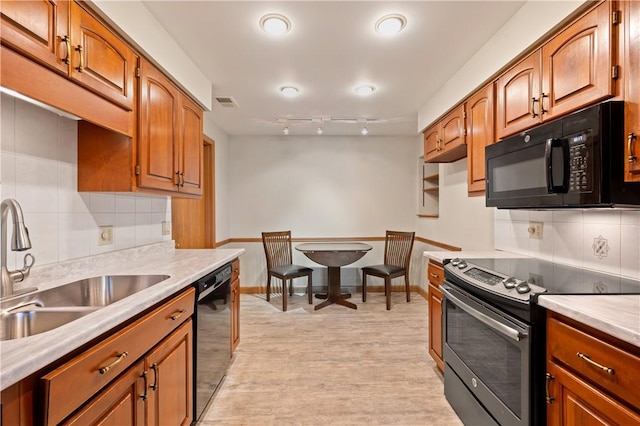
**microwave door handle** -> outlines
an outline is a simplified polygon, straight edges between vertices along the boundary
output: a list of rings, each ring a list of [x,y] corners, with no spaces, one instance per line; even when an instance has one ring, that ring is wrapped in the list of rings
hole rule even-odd
[[[512,328],[482,313],[463,302],[458,298],[453,295],[445,288],[441,286],[440,289],[444,296],[457,306],[469,314],[489,327],[497,331],[501,334],[510,338],[516,341],[520,341],[528,335]]]
[[[545,160],[547,184],[548,193],[565,193],[568,191],[569,169],[569,148],[567,139],[561,138],[550,138],[546,140],[545,151]],[[562,152],[562,182],[558,185],[554,180],[553,168],[554,160],[554,156],[557,155],[557,148],[560,148]]]

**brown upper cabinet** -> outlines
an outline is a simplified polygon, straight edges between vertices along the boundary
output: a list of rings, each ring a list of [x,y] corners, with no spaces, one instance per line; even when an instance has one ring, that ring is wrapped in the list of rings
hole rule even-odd
[[[452,162],[460,159],[466,157],[467,149],[465,135],[466,131],[464,121],[464,105],[460,104],[451,111],[440,120],[424,131],[424,162]]]
[[[625,156],[625,181],[640,181],[640,142],[637,138],[640,134],[640,75],[638,71],[640,67],[640,2],[635,1],[623,2],[624,12],[624,34],[622,39],[624,47],[625,67],[626,72],[625,77],[625,121],[626,133]]]
[[[612,33],[615,2],[603,2],[557,34],[540,48],[501,75],[496,82],[497,101],[496,112],[496,131],[499,139],[527,129],[543,121],[548,120],[616,95],[617,64],[615,63],[616,49],[612,48],[614,40]]]
[[[78,191],[140,191],[150,193],[195,197],[202,195],[203,129],[203,110],[187,97],[159,70],[145,59],[141,59],[140,96],[140,105],[137,112],[138,138],[130,138],[85,122],[80,122],[78,128]]]
[[[202,185],[203,127],[202,110],[179,91],[167,77],[145,59],[141,61],[141,85],[139,120],[139,187],[198,195],[202,193]]]
[[[75,1],[61,1],[39,0],[37,1],[2,1],[2,42],[43,65],[69,77],[77,83],[123,108],[129,111],[134,110],[135,96],[135,70],[137,66],[137,54],[115,34],[94,17]]]
[[[466,100],[465,105],[466,124],[468,179],[468,191],[470,195],[482,195],[485,190],[485,147],[495,142],[494,133],[494,88],[493,84],[489,84],[477,91]]]

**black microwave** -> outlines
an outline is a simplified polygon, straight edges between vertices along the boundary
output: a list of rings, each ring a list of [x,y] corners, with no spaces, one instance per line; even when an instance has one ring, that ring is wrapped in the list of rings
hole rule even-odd
[[[611,101],[592,106],[510,137],[486,147],[486,206],[508,209],[540,209],[606,207],[640,207],[640,182],[624,182],[624,101]]]

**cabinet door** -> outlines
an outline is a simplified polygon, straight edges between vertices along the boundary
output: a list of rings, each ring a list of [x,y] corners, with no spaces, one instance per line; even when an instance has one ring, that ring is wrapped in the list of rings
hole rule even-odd
[[[67,75],[69,64],[64,60],[69,58],[67,49],[71,47],[68,40],[69,30],[69,2],[65,0],[51,0],[11,1],[3,0],[0,4],[1,11],[0,30],[3,44],[11,45],[15,50]]]
[[[465,135],[464,114],[464,106],[462,105],[455,109],[445,116],[440,122],[441,132],[441,138],[440,151],[450,151],[466,143]]]
[[[466,137],[467,145],[468,187],[468,192],[482,194],[485,189],[485,147],[495,142],[493,125],[494,109],[494,91],[493,84],[489,84],[472,95],[465,104],[467,131]]]
[[[144,363],[140,361],[125,372],[108,387],[83,406],[79,412],[61,424],[69,426],[73,425],[82,426],[94,425],[109,426],[125,426],[144,425],[145,389],[145,378]]]
[[[541,119],[539,114],[540,78],[541,55],[540,51],[536,51],[500,76],[496,83],[496,134],[500,139],[531,127],[539,123]]]
[[[429,352],[442,373],[444,370],[444,364],[442,354],[442,296],[440,291],[433,285],[429,283],[428,296],[429,322]]]
[[[438,147],[438,142],[440,139],[439,130],[437,124],[426,129],[423,134],[424,140],[424,160],[426,161],[431,158],[437,155]]]
[[[444,271],[442,265],[430,260],[427,271],[429,284],[428,285],[429,332],[429,353],[442,373],[444,370],[444,364],[442,356],[442,294],[438,287],[444,280]]]
[[[231,284],[231,343],[231,356],[238,345],[240,338],[240,296],[239,279],[235,279]]]
[[[171,82],[157,69],[142,58],[141,65],[138,157],[138,163],[140,167],[140,173],[138,177],[138,186],[148,188],[172,191],[177,191],[180,176],[177,174],[179,169],[178,142],[178,121],[176,114],[178,110],[179,92]]]
[[[543,120],[550,119],[614,95],[614,80],[612,76],[612,57],[613,53],[611,31],[611,2],[604,2],[578,20],[548,42],[542,48],[542,88],[541,103]]]
[[[547,425],[553,426],[558,425],[623,425],[640,424],[640,416],[615,400],[608,395],[600,391],[567,370],[550,361],[547,364],[547,373],[549,374],[548,395],[554,399],[547,406]]]
[[[192,321],[188,320],[154,348],[145,358],[145,365],[148,372],[148,389],[147,423],[151,425],[165,424],[170,425],[190,425],[193,417],[193,381],[192,352],[193,340]]]
[[[181,146],[180,153],[180,181],[179,188],[180,192],[199,195],[202,194],[203,147],[203,118],[201,108],[184,95],[180,94],[179,124],[180,132],[180,142]]]
[[[640,2],[634,1],[624,2],[626,21],[624,38],[625,54],[625,92],[625,121],[626,133],[625,156],[625,181],[640,181],[640,142],[638,138],[640,134],[640,75],[638,71],[640,67],[640,25]]]
[[[137,65],[137,56],[131,48],[121,39],[91,15],[74,1],[71,5],[71,38],[73,45],[70,72],[71,77],[86,87],[104,97],[116,103],[125,109],[130,111],[134,109],[135,99],[135,72]]]

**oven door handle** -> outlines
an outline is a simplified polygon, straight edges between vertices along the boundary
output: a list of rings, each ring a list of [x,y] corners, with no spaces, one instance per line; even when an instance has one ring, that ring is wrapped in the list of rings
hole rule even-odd
[[[447,290],[441,286],[440,289],[447,299],[451,300],[456,305],[475,318],[491,328],[508,337],[516,341],[520,341],[528,335],[512,328],[496,320],[483,314],[462,301]]]

